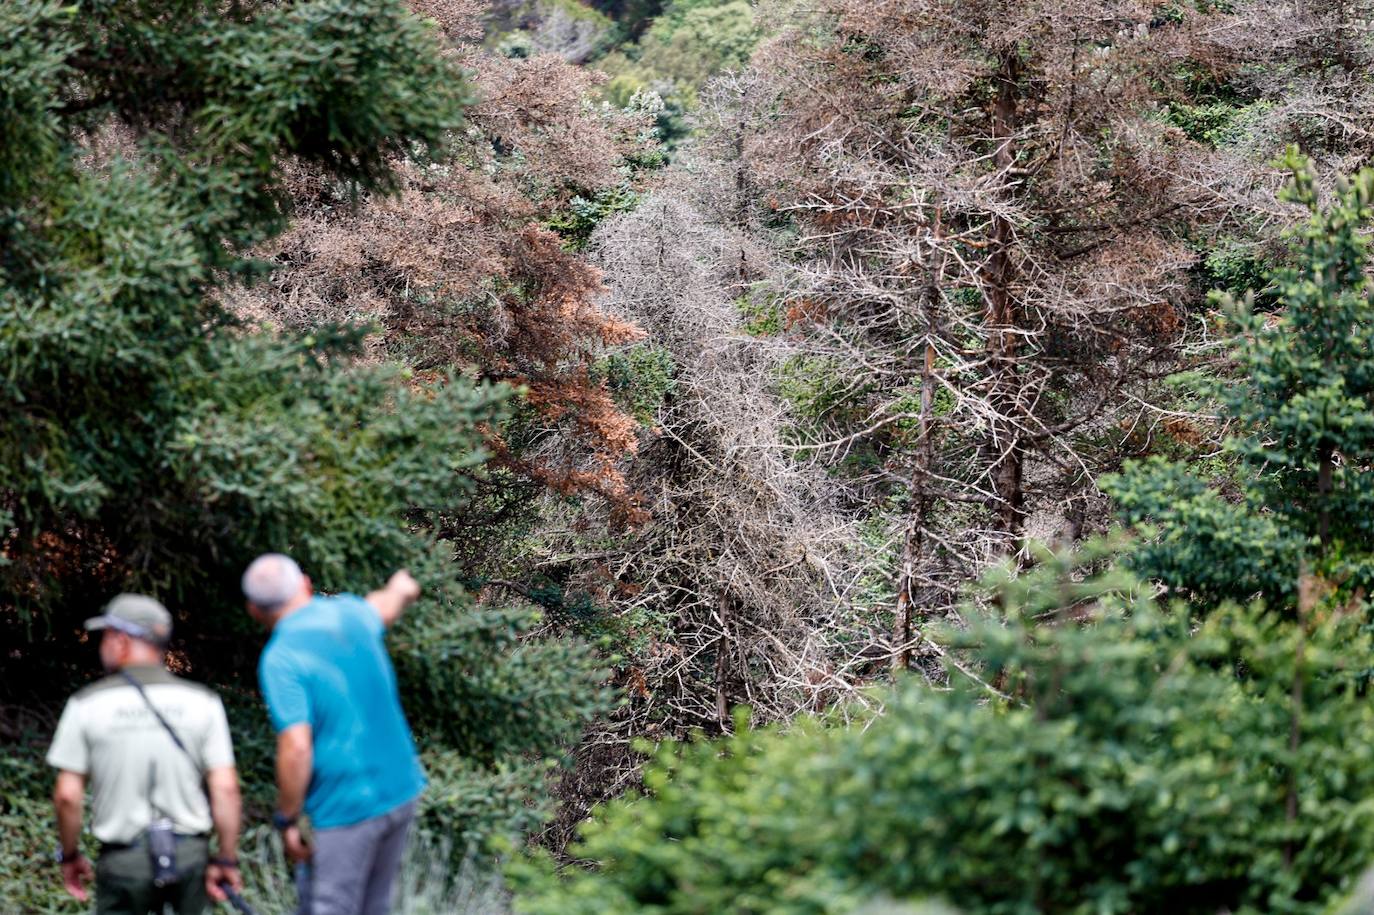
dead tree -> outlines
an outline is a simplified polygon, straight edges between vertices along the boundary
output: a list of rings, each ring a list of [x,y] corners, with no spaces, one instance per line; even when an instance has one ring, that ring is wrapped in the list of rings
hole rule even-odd
[[[828,0],[761,49],[751,90],[771,99],[772,112],[739,147],[763,212],[755,222],[790,249],[788,332],[806,336],[805,348],[840,380],[842,405],[821,416],[807,449],[830,466],[858,465],[848,479],[858,503],[900,502],[892,637],[899,667],[919,636],[912,615],[941,615],[957,601],[960,586],[998,556],[1020,556],[1025,537],[1053,538],[1081,529],[1097,473],[1118,459],[1122,427],[1151,421],[1156,380],[1170,368],[1200,299],[1187,277],[1199,231],[1225,204],[1209,181],[1213,153],[1157,117],[1180,65],[1210,51],[1201,16],[1161,23],[1152,4],[1115,0],[1015,3],[998,0]]]

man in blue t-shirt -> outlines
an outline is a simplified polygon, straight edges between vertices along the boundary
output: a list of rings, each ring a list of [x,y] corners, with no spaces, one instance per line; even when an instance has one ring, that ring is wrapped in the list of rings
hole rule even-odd
[[[301,915],[385,915],[414,814],[415,800],[426,783],[400,703],[395,674],[384,644],[384,632],[419,595],[419,584],[405,570],[394,573],[385,586],[361,598],[352,594],[315,596],[309,579],[289,556],[265,553],[248,566],[241,581],[250,614],[272,632],[259,661],[259,682],[277,735],[278,804],[272,820],[282,835],[287,855],[296,865]],[[310,817],[314,840],[306,845],[297,823],[302,811]]]

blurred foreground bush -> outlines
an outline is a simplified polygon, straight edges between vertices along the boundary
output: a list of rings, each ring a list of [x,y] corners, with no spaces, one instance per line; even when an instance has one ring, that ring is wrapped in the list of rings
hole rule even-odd
[[[1362,689],[1370,636],[1344,607],[1323,607],[1302,624],[1258,608],[1229,607],[1211,614],[1196,633],[1185,611],[1157,607],[1132,577],[1119,571],[1086,577],[1067,556],[1048,556],[1038,572],[994,584],[1005,619],[984,621],[952,636],[950,690],[907,683],[890,696],[884,715],[843,728],[805,721],[786,734],[743,729],[729,741],[663,747],[646,777],[647,794],[609,804],[571,852],[596,868],[556,877],[551,867],[525,863],[515,868],[524,913],[841,913],[882,896],[897,900],[939,899],[972,913],[1320,912],[1374,856],[1374,749],[1362,738],[1374,725],[1374,711]]]

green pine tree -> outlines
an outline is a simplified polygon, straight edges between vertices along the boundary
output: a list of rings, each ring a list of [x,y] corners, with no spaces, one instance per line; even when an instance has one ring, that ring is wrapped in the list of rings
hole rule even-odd
[[[554,751],[600,702],[590,652],[575,645],[521,641],[533,618],[521,609],[474,609],[452,572],[451,550],[430,534],[431,518],[462,505],[486,457],[481,428],[500,419],[507,392],[453,377],[422,383],[395,367],[357,363],[362,329],[337,328],[294,339],[242,326],[216,302],[217,289],[264,273],[245,252],[286,226],[288,176],[298,164],[356,194],[387,192],[398,157],[437,151],[460,119],[468,88],[425,25],[396,0],[308,0],[286,4],[239,0],[11,0],[0,5],[0,632],[6,657],[0,701],[44,708],[96,673],[94,653],[78,645],[79,622],[119,589],[141,589],[161,596],[178,614],[178,638],[196,677],[227,689],[243,707],[238,732],[250,797],[270,794],[264,715],[252,695],[252,670],[261,638],[245,621],[236,581],[245,561],[268,548],[294,553],[322,589],[367,590],[400,565],[413,569],[427,593],[392,639],[409,711],[433,774],[426,821],[451,833],[456,847],[534,822],[540,756]],[[28,881],[3,871],[39,859],[51,840],[40,777],[6,789],[14,819],[0,850],[0,884],[20,892]],[[37,729],[15,758],[34,755],[48,736]],[[6,912],[38,905],[4,898]]]
[[[1242,302],[1219,296],[1234,324],[1231,371],[1214,389],[1223,413],[1236,430],[1226,444],[1236,482],[1229,493],[1215,488],[1180,464],[1157,459],[1130,465],[1105,484],[1128,524],[1146,526],[1151,535],[1132,557],[1136,570],[1191,594],[1204,604],[1262,596],[1273,605],[1295,606],[1298,581],[1307,573],[1350,592],[1367,592],[1374,579],[1374,304],[1367,272],[1367,229],[1374,215],[1374,171],[1367,169],[1339,185],[1329,205],[1321,206],[1312,166],[1293,149],[1282,163],[1293,177],[1282,198],[1310,210],[1309,218],[1293,229],[1294,265],[1277,270],[1270,285],[1279,308],[1270,314],[1256,311],[1252,294]]]
[[[748,730],[744,714],[730,740],[661,746],[644,777],[648,791],[606,804],[593,814],[572,854],[596,867],[556,870],[545,860],[515,864],[516,911],[529,915],[707,915],[841,915],[875,902],[940,900],[969,915],[1326,912],[1374,855],[1369,798],[1374,790],[1374,748],[1349,736],[1374,725],[1374,711],[1361,686],[1371,636],[1356,615],[1333,613],[1305,628],[1255,607],[1219,609],[1196,627],[1188,609],[1157,607],[1150,587],[1120,567],[1094,572],[1106,555],[1093,545],[1078,553],[1044,554],[1029,573],[996,573],[987,581],[1001,617],[987,620],[966,607],[967,629],[945,633],[949,688],[908,681],[883,696],[883,712],[852,722],[803,720],[786,729]],[[1293,701],[1295,676],[1305,684],[1299,704]]]

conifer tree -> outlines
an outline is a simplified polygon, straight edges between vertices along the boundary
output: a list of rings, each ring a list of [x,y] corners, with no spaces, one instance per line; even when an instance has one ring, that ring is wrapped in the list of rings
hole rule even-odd
[[[296,337],[249,332],[222,307],[219,293],[264,272],[246,252],[285,229],[290,210],[284,172],[302,168],[347,191],[380,194],[394,189],[399,159],[439,151],[457,125],[468,94],[462,73],[444,59],[430,29],[396,0],[308,0],[287,4],[208,0],[142,0],[132,3],[19,1],[0,4],[0,627],[6,657],[0,695],[37,715],[98,669],[79,649],[79,622],[122,588],[156,593],[177,613],[175,650],[194,678],[249,691],[259,642],[244,615],[237,577],[251,556],[270,549],[294,553],[321,589],[365,591],[399,566],[412,568],[426,595],[391,638],[404,696],[434,783],[424,817],[453,837],[455,848],[538,820],[539,756],[554,751],[600,701],[590,654],[576,644],[518,640],[531,624],[529,612],[497,606],[473,611],[433,530],[436,515],[463,504],[487,456],[480,427],[500,420],[506,391],[437,372],[421,380],[392,365],[359,362],[361,331],[339,326]],[[267,725],[256,704],[238,720],[249,789],[270,790],[263,741],[242,738]],[[0,858],[22,861],[51,839],[19,830]],[[23,810],[47,803],[8,783],[4,795]],[[30,910],[31,903],[4,896],[0,910]],[[7,894],[28,881],[0,878]],[[18,818],[42,827],[45,816]]]
[[[897,666],[906,666],[918,641],[920,617],[940,616],[956,604],[958,589],[995,557],[1016,553],[1028,536],[1074,540],[1107,518],[1092,481],[1101,470],[1116,466],[1121,425],[1149,422],[1150,381],[1166,370],[1188,325],[1193,234],[1214,203],[1204,181],[1206,150],[1159,117],[1164,102],[1182,89],[1201,13],[1158,16],[1154,6],[1132,0],[1010,3],[999,0],[829,0],[794,21],[755,56],[769,95],[752,103],[762,122],[735,146],[763,206],[753,222],[780,241],[796,265],[783,296],[784,333],[806,336],[806,355],[785,380],[805,417],[803,447],[843,473],[855,501],[890,523],[894,569],[890,643]]]
[[[1367,798],[1374,789],[1374,749],[1351,737],[1374,725],[1374,712],[1362,687],[1371,637],[1359,616],[1331,604],[1305,628],[1256,607],[1225,607],[1197,626],[1184,608],[1159,608],[1148,585],[1121,568],[1094,572],[1104,555],[1095,544],[1076,553],[1038,552],[1039,565],[1026,573],[989,575],[998,619],[965,607],[966,630],[942,632],[951,681],[945,690],[908,679],[884,695],[884,712],[858,724],[803,719],[784,729],[740,729],[730,740],[661,745],[645,776],[646,790],[597,809],[570,853],[593,867],[518,867],[516,910],[527,915],[690,915],[725,911],[755,915],[834,915],[866,911],[873,902],[939,900],[971,915],[1094,915],[1150,912],[1323,914],[1374,854]],[[1305,687],[1295,702],[1294,678]]]
[[[1292,178],[1282,198],[1310,212],[1289,234],[1295,249],[1292,266],[1276,270],[1269,288],[1278,306],[1271,314],[1255,309],[1253,292],[1242,301],[1220,297],[1233,322],[1232,364],[1214,388],[1224,417],[1234,425],[1225,448],[1230,478],[1224,492],[1181,465],[1158,459],[1129,466],[1107,486],[1127,523],[1149,525],[1160,537],[1140,550],[1133,560],[1141,571],[1209,602],[1228,597],[1243,601],[1256,595],[1291,607],[1304,574],[1365,594],[1374,580],[1374,489],[1369,476],[1374,460],[1374,314],[1369,277],[1367,228],[1374,214],[1374,172],[1367,169],[1340,183],[1328,207],[1320,205],[1313,163],[1292,148],[1282,163]]]
[[[252,323],[265,321],[304,331],[339,322],[367,322],[375,328],[368,349],[427,374],[457,369],[467,376],[522,387],[511,418],[489,434],[500,472],[488,476],[475,509],[446,515],[441,524],[458,553],[469,556],[472,574],[492,572],[490,549],[471,550],[463,539],[489,540],[523,524],[543,488],[563,494],[594,493],[612,502],[621,520],[640,514],[615,462],[636,447],[634,420],[619,409],[594,367],[607,348],[635,339],[639,331],[599,310],[600,278],[580,250],[593,226],[608,214],[635,206],[644,174],[661,162],[647,112],[594,104],[597,76],[550,55],[521,59],[504,59],[483,46],[481,4],[411,3],[443,26],[446,54],[468,73],[473,97],[465,121],[437,162],[397,163],[398,194],[350,196],[317,170],[297,170],[287,179],[298,214],[290,229],[254,252],[275,266],[267,282],[226,291],[226,306]]]
[[[0,413],[0,490],[13,525],[6,540],[8,593],[26,615],[81,614],[89,593],[117,583],[187,599],[207,583],[218,567],[267,542],[312,544],[301,557],[328,583],[396,561],[408,537],[385,510],[411,501],[428,503],[453,486],[455,465],[473,465],[473,425],[490,416],[494,394],[462,385],[444,386],[435,399],[384,378],[385,371],[343,372],[337,360],[356,348],[347,333],[280,341],[240,334],[209,293],[258,269],[243,251],[286,226],[282,165],[313,162],[337,180],[366,190],[390,187],[394,154],[440,144],[459,118],[464,83],[442,61],[422,24],[389,0],[329,0],[285,6],[166,2],[64,6],[28,1],[5,6],[6,62],[0,160],[0,359],[6,366]],[[418,441],[443,435],[451,465],[402,475],[401,461],[419,462]],[[354,489],[348,503],[339,498],[343,479]]]

